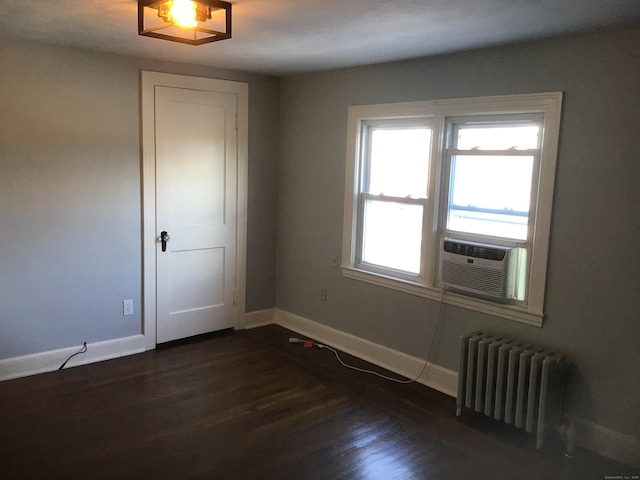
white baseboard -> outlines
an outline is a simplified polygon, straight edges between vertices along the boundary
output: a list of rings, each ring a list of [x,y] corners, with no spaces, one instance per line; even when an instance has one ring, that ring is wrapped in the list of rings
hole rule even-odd
[[[0,360],[0,381],[54,371],[58,369],[66,359],[81,349],[82,345]],[[144,352],[146,343],[144,335],[136,335],[127,337],[87,344],[87,352],[77,355],[70,359],[65,368],[87,364]]]
[[[275,323],[300,334],[326,344],[339,350],[364,360],[410,379],[415,378],[423,369],[425,360],[417,358],[344,332],[318,323],[291,313],[277,309],[275,317]],[[434,364],[429,363],[417,381],[418,382],[455,398],[457,390],[457,373]]]
[[[246,313],[244,316],[243,324],[243,328],[246,329],[254,328],[269,325],[275,323],[276,309],[268,309]]]
[[[244,328],[249,329],[276,323],[283,327],[323,343],[408,378],[413,378],[424,368],[424,360],[394,350],[324,325],[294,314],[278,309],[268,309],[245,314],[244,321]],[[457,389],[457,373],[430,363],[417,381],[443,393],[455,397]]]
[[[586,420],[580,417],[571,416],[567,415],[568,423],[572,420],[575,422],[576,432],[576,442],[578,446],[625,464],[633,466],[635,468],[640,468],[640,439]]]

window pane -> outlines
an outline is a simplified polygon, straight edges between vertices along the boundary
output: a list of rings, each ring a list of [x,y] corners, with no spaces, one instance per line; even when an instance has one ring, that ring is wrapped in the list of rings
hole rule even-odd
[[[424,128],[419,129],[371,129],[371,141],[369,187],[369,193],[405,197],[409,196],[420,197],[427,197],[428,168],[431,140],[431,130]]]
[[[422,205],[412,205],[372,200],[367,200],[365,204],[363,238],[362,261],[368,263],[416,274],[420,273],[421,245],[422,233],[423,209]]]
[[[447,225],[448,230],[524,240],[527,238],[531,185],[534,156],[495,156],[459,155],[452,157],[451,173],[450,200]]]
[[[518,126],[509,126],[459,127],[456,148],[461,149],[471,149],[476,148],[483,149],[502,150],[514,147],[520,149],[535,149],[539,148],[539,141],[538,137],[540,130],[539,125],[522,125]]]

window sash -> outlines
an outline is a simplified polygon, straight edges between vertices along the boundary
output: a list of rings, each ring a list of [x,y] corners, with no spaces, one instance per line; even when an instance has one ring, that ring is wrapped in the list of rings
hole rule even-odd
[[[361,144],[360,149],[361,153],[360,168],[361,176],[359,186],[359,192],[380,193],[371,191],[371,182],[372,166],[371,161],[373,137],[374,130],[414,130],[427,129],[431,131],[431,145],[426,146],[429,154],[426,160],[426,166],[427,178],[425,178],[425,195],[428,195],[429,187],[430,167],[432,159],[431,153],[433,141],[433,130],[430,117],[422,117],[420,118],[400,118],[369,120],[363,121],[360,127],[361,137]]]
[[[543,140],[544,113],[511,113],[500,113],[488,114],[484,113],[472,114],[464,116],[447,116],[446,120],[448,133],[446,147],[451,148],[458,148],[457,144],[460,130],[471,129],[504,128],[515,127],[538,126],[540,129],[537,148],[539,149]],[[482,151],[482,147],[475,149]]]
[[[427,218],[427,213],[428,199],[425,197],[420,198],[391,196],[378,194],[373,194],[366,192],[361,192],[359,196],[357,217],[356,256],[355,266],[358,268],[371,271],[382,274],[396,276],[414,282],[422,283],[425,275],[425,252],[426,240],[425,229]],[[420,255],[419,272],[415,273],[382,265],[366,262],[364,258],[365,213],[366,203],[372,201],[392,203],[402,205],[420,206],[422,210],[422,217],[420,245]]]
[[[413,115],[361,120],[358,130],[359,140],[359,177],[358,188],[356,192],[355,235],[353,263],[354,267],[384,275],[409,281],[424,284],[425,270],[425,226],[430,215],[427,206],[432,174],[432,161],[434,138],[434,133],[431,116]],[[421,206],[422,215],[420,246],[419,273],[410,272],[368,262],[364,260],[366,202],[385,202],[403,205]],[[423,169],[426,176],[424,180],[425,188],[415,195],[400,196],[382,192],[371,192],[370,187],[372,163],[372,153],[373,133],[377,130],[419,130],[430,129],[430,143],[425,148],[427,155]]]
[[[501,150],[464,150],[452,148],[446,150],[445,166],[443,170],[444,176],[442,186],[442,193],[441,226],[440,230],[447,235],[466,235],[473,239],[484,241],[507,241],[507,243],[532,245],[536,218],[541,155],[539,149],[519,150],[515,149]],[[450,210],[454,207],[459,209],[491,214],[497,214],[504,213],[504,211],[478,207],[457,206],[453,202],[452,182],[453,178],[453,159],[456,156],[501,157],[533,157],[532,174],[529,195],[529,211],[509,211],[507,216],[518,216],[527,217],[527,236],[523,239],[465,231],[453,230],[448,228]]]

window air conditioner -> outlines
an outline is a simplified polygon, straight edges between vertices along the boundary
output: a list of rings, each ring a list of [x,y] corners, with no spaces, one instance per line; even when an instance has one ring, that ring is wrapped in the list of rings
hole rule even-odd
[[[508,285],[509,279],[509,264],[513,249],[509,247],[484,244],[448,238],[443,240],[439,264],[439,280],[441,284],[455,289],[497,299],[506,300],[515,298]]]

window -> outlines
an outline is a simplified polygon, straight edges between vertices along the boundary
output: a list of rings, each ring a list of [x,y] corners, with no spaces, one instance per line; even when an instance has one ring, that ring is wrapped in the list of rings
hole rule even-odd
[[[531,201],[532,190],[537,186],[533,173],[538,168],[540,149],[539,141],[542,119],[527,121],[519,116],[504,116],[500,121],[476,119],[447,121],[451,131],[449,141],[450,147],[447,151],[449,178],[447,208],[446,230],[464,233],[525,241],[529,240],[530,208],[536,204]]]
[[[508,114],[489,117],[479,115],[466,118],[448,118],[446,122],[447,140],[445,172],[447,176],[444,196],[445,214],[442,228],[445,237],[493,245],[497,247],[512,247],[504,264],[511,269],[503,274],[511,281],[505,280],[501,293],[497,295],[501,300],[525,304],[527,299],[528,262],[533,238],[537,186],[540,154],[540,143],[543,119],[541,115],[518,115]]]
[[[450,252],[451,239],[473,245],[499,249],[509,253],[509,283],[500,299],[454,288],[445,298],[448,303],[536,325],[542,322],[549,231],[561,101],[561,93],[550,93],[428,102],[350,107],[342,271],[345,276],[435,299],[441,299],[443,288],[439,268],[446,242]]]
[[[389,270],[399,277],[409,278],[421,275],[423,218],[426,205],[431,136],[430,120],[424,119],[381,121],[367,121],[362,124],[361,146],[363,167],[361,183],[360,208],[362,220],[359,224],[359,251],[357,264],[364,268],[380,271]]]

